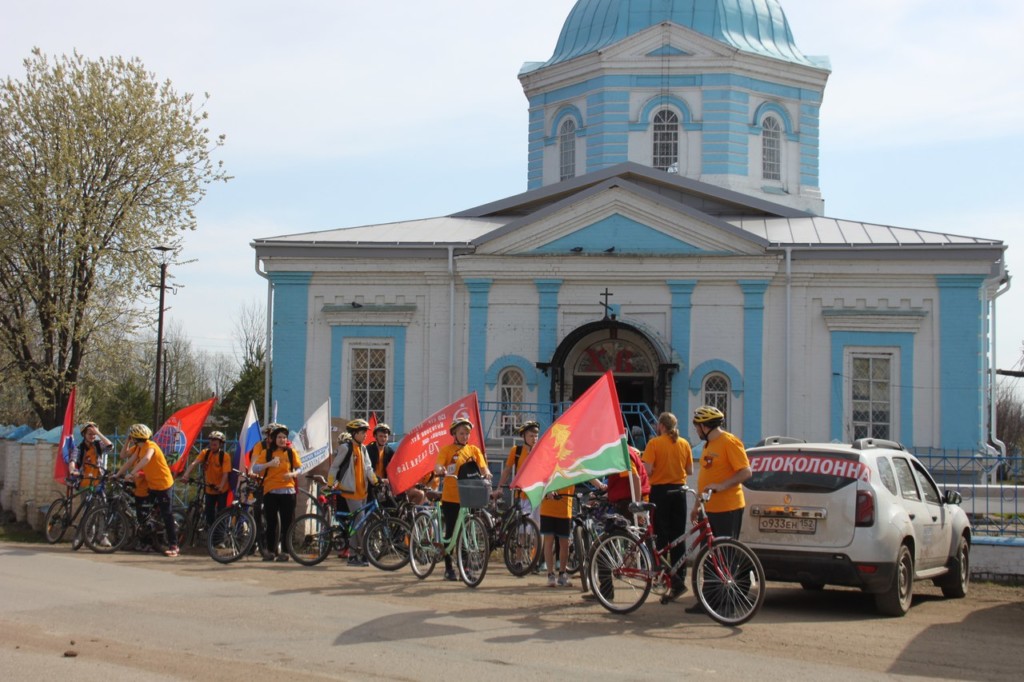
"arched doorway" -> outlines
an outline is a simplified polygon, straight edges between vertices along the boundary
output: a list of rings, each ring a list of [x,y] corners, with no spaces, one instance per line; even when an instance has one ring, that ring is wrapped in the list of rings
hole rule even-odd
[[[549,371],[551,378],[551,401],[555,403],[575,400],[601,376],[608,370],[612,370],[620,403],[643,403],[656,413],[670,403],[668,378],[678,365],[669,362],[661,348],[636,327],[614,319],[608,318],[579,327],[564,338],[554,353],[550,364],[541,363],[540,367]]]

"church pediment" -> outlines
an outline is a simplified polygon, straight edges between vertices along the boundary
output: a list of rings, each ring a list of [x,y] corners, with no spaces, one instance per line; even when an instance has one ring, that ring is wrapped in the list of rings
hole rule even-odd
[[[703,59],[729,59],[735,54],[735,50],[729,46],[690,29],[676,24],[669,23],[650,27],[601,51],[601,61],[633,61],[661,57],[679,57]]]
[[[652,256],[721,255],[762,255],[768,243],[758,237],[752,236],[716,217],[672,201],[649,190],[629,183],[608,182],[566,198],[512,222],[477,241],[477,254],[510,255],[648,255]]]

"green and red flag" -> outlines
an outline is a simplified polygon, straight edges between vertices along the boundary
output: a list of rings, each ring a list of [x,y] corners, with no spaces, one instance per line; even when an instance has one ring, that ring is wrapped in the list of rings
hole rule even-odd
[[[630,470],[630,464],[624,424],[612,374],[610,370],[580,396],[564,414],[542,435],[512,482],[511,487],[521,489],[534,507],[538,506],[545,493],[610,474]]]

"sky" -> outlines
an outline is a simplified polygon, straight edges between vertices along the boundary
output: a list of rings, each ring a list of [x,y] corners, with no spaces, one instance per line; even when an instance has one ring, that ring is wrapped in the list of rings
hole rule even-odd
[[[444,215],[526,191],[527,103],[516,76],[523,62],[547,60],[574,0],[518,0],[502,3],[473,0],[290,0],[178,0],[174,3],[113,0],[6,0],[0,28],[0,75],[18,79],[33,46],[53,56],[76,50],[90,59],[114,55],[139,58],[160,80],[169,79],[179,92],[207,93],[210,133],[226,135],[226,144],[214,154],[235,179],[211,187],[197,210],[199,229],[186,236],[180,264],[170,267],[177,293],[169,296],[165,323],[180,325],[197,349],[233,353],[232,327],[242,306],[265,303],[267,283],[255,273],[253,238]],[[1024,57],[1018,42],[1024,23],[1024,2],[1009,0],[781,0],[797,44],[805,54],[829,56],[832,67],[821,112],[821,186],[827,216],[1003,240],[1011,275],[1024,274],[1024,243],[1015,233],[1024,214],[1024,86]],[[1024,278],[1019,278],[998,301],[997,367],[1020,369],[1024,330]]]

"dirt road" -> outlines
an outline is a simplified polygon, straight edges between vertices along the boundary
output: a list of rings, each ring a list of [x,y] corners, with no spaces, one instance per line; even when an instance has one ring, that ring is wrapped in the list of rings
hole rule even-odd
[[[1024,621],[1024,589],[974,583],[966,600],[945,600],[931,584],[919,583],[913,608],[904,619],[877,617],[871,600],[852,590],[806,591],[772,583],[763,609],[753,621],[735,630],[683,611],[693,597],[663,607],[654,598],[633,614],[617,617],[579,596],[578,588],[547,589],[539,575],[515,580],[496,562],[477,590],[442,581],[439,572],[421,583],[407,569],[394,573],[344,566],[335,558],[316,568],[246,560],[224,568],[201,554],[174,559],[126,553],[103,557],[58,546],[0,544],[0,678],[11,680],[70,675],[75,679],[276,679],[293,674],[330,679],[472,679],[513,676],[518,679],[678,679],[679,675],[733,679],[881,679],[892,675],[975,680],[1018,680],[1021,676],[1020,638]]]

